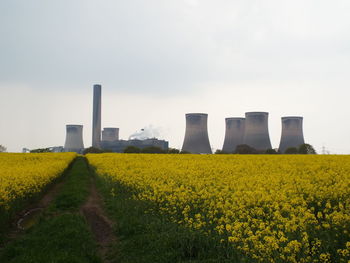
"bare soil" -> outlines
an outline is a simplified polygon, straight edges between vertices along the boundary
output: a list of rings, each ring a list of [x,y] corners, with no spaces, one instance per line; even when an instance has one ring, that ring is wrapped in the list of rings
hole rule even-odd
[[[113,223],[106,215],[102,207],[102,200],[100,196],[97,191],[95,183],[92,180],[90,188],[90,193],[88,198],[85,204],[81,208],[81,213],[84,215],[99,246],[99,252],[104,262],[111,262],[107,257],[108,250],[111,245],[116,239],[116,238],[113,232]]]

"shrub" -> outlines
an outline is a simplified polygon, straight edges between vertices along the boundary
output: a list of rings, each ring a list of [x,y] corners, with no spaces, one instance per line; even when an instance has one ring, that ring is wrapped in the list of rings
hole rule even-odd
[[[238,145],[236,148],[235,153],[238,154],[257,154],[258,152],[257,150],[250,146],[245,144],[241,144],[243,145]]]
[[[286,149],[284,153],[287,154],[298,154],[299,153],[297,148],[295,147],[290,147]]]
[[[141,151],[141,149],[137,147],[133,146],[128,146],[124,149],[124,153],[140,153]]]

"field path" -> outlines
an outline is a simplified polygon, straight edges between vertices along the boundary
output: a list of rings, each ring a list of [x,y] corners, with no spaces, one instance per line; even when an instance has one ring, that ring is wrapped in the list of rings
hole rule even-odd
[[[93,178],[91,178],[90,192],[87,200],[80,210],[85,217],[97,242],[99,246],[99,252],[104,262],[114,262],[107,258],[107,255],[110,245],[117,240],[113,232],[113,222],[107,217],[105,212],[102,207],[102,199],[97,191],[95,183]]]
[[[9,242],[12,240],[16,239],[23,231],[19,228],[18,224],[19,220],[25,218],[27,214],[34,210],[39,209],[46,209],[51,203],[60,191],[65,182],[64,180],[60,180],[49,187],[41,198],[37,201],[33,203],[29,204],[22,210],[16,214],[11,224],[12,226],[10,231],[7,235],[9,239],[9,240],[2,245],[4,246]]]

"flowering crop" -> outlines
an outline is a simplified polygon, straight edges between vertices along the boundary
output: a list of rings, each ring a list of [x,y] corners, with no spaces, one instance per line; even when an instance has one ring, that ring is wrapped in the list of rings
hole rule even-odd
[[[11,209],[11,204],[16,200],[18,200],[39,192],[48,184],[51,182],[65,170],[70,162],[76,157],[76,153],[52,153],[28,154],[6,153],[0,153],[0,208],[7,210]]]
[[[89,163],[96,167],[97,174],[110,178],[133,189],[135,198],[155,203],[154,209],[169,216],[173,221],[209,236],[218,238],[223,246],[237,251],[252,262],[349,262],[350,256],[350,156],[334,156],[246,155],[150,155],[102,154],[100,155],[88,155]]]

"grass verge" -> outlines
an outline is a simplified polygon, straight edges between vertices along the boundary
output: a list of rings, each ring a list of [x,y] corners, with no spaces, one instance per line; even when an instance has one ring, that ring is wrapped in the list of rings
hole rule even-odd
[[[0,246],[6,241],[6,237],[8,230],[12,228],[11,224],[16,218],[18,213],[26,208],[30,207],[30,204],[37,203],[46,193],[52,189],[54,185],[64,180],[66,176],[70,171],[74,161],[72,161],[61,175],[56,177],[52,182],[47,185],[38,193],[29,195],[23,198],[17,199],[13,201],[10,205],[10,209],[6,210],[0,206]]]
[[[39,222],[27,231],[20,237],[4,248],[0,253],[0,262],[9,262],[44,263],[48,262],[52,263],[61,262],[80,263],[86,262],[97,263],[101,261],[97,255],[97,246],[86,222],[84,217],[79,214],[79,208],[87,198],[90,179],[90,175],[85,158],[81,157],[77,157],[71,168],[67,173],[63,187],[51,204],[41,217]]]

